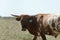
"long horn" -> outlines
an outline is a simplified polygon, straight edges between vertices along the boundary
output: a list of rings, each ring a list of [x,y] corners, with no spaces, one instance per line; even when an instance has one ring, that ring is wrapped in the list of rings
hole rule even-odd
[[[20,16],[16,15],[10,14],[15,17],[19,17]]]

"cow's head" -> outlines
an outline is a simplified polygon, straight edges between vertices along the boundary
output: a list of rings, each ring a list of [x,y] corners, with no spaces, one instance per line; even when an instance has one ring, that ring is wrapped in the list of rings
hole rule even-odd
[[[30,17],[27,15],[23,15],[19,16],[17,15],[13,15],[11,16],[15,16],[17,21],[21,21],[22,29],[22,31],[26,31],[27,28],[26,23],[27,20],[26,19]]]

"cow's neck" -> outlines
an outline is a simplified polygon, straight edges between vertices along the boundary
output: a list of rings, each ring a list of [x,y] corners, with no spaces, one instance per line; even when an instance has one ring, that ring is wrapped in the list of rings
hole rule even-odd
[[[36,35],[37,37],[38,33],[37,35],[38,30],[38,26],[31,26],[29,24],[27,28],[30,33]]]

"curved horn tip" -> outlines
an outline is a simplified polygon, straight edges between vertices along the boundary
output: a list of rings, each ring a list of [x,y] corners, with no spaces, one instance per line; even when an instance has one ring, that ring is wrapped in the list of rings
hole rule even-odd
[[[11,14],[12,16],[19,17],[18,15]]]

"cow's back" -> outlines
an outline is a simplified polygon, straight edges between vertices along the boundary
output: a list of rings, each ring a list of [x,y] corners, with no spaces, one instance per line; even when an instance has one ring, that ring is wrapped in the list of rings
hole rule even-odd
[[[43,25],[45,25],[46,27],[47,23],[47,19],[49,18],[49,14],[38,14],[37,16],[36,14],[37,20],[38,23],[39,21],[41,16],[43,16],[43,20],[41,21],[43,21]]]

